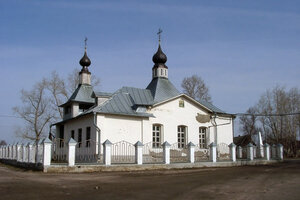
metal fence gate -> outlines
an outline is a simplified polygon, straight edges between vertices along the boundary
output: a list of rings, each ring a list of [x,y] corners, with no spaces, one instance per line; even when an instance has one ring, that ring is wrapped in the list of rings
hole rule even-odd
[[[59,138],[54,138],[56,139],[52,139],[52,144],[51,155],[52,157],[51,162],[56,163],[66,163],[67,161],[67,154],[68,148],[67,144],[64,140]]]
[[[87,163],[91,164],[92,163],[96,164],[98,163],[102,163],[102,158],[104,157],[100,154],[101,155],[98,155],[97,148],[99,148],[98,143],[99,142],[90,139],[76,144],[75,157],[75,162],[78,163]]]
[[[117,164],[126,163],[134,163],[135,161],[135,148],[134,144],[128,142],[123,140],[124,141],[122,141],[112,144],[111,149],[111,163]]]

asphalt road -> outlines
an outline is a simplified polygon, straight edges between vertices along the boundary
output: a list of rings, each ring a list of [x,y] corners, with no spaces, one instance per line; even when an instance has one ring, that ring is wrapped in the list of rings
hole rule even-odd
[[[265,166],[253,166],[222,168],[208,168],[184,170],[175,170],[132,172],[112,172],[69,174],[47,174],[40,172],[25,171],[4,165],[0,165],[0,199],[10,200],[19,199],[39,199],[43,200],[54,199],[75,200],[79,199],[83,200],[94,199],[202,199],[270,199],[274,200],[279,199],[300,199],[300,160],[290,160],[283,163]]]

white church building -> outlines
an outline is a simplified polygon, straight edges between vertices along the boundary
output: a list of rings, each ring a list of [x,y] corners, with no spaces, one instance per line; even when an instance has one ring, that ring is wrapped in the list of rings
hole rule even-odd
[[[80,81],[78,87],[67,101],[61,106],[64,111],[64,116],[63,121],[56,123],[56,139],[58,148],[64,147],[72,137],[77,143],[76,149],[85,149],[94,154],[103,154],[102,145],[98,145],[108,140],[112,143],[117,143],[121,141],[125,141],[133,144],[139,141],[143,144],[151,144],[151,148],[161,148],[162,143],[166,141],[179,149],[186,148],[187,144],[191,142],[201,149],[207,149],[210,143],[229,145],[233,142],[233,121],[235,116],[227,113],[207,102],[202,101],[198,101],[184,94],[179,92],[168,78],[169,71],[166,65],[167,57],[163,52],[159,43],[157,52],[153,56],[152,79],[146,88],[122,87],[113,93],[100,92],[94,91],[91,82],[91,73],[88,68],[91,62],[87,55],[86,47],[84,55],[79,62],[82,68],[79,74]]]

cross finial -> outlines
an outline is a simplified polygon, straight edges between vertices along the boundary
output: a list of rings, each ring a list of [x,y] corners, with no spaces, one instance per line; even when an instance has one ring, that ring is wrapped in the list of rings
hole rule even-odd
[[[161,36],[162,30],[163,29],[159,28],[158,33],[157,32],[159,39],[159,45],[161,41]]]
[[[85,51],[87,48],[87,42],[88,38],[86,36],[84,41],[85,43]]]

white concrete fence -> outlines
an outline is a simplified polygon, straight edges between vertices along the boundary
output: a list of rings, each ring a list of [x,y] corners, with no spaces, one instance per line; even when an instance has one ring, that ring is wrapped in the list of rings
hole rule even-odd
[[[22,144],[16,144],[12,145],[0,146],[0,160],[9,160],[14,161],[21,164],[42,164],[43,166],[47,166],[51,165],[52,141],[48,138],[35,145],[34,143]],[[264,155],[259,158],[266,160],[274,159],[283,160],[283,145],[279,144],[277,145],[273,145],[270,153],[270,145],[264,143],[262,153],[258,153],[261,155]],[[67,146],[67,160],[68,166],[75,166],[76,150],[76,146],[77,142],[71,138]],[[112,165],[112,143],[107,139],[103,144],[103,164],[107,166]],[[235,144],[231,143],[229,146],[230,161],[235,163],[237,159],[242,159],[242,147],[238,146],[237,148]],[[134,144],[135,150],[135,164],[142,165],[143,163],[143,145],[139,140]],[[171,145],[167,141],[162,144],[163,150],[163,164],[170,164],[170,155]],[[214,142],[209,145],[209,162],[217,162],[217,146]],[[187,145],[188,153],[188,163],[195,163],[195,145],[191,142]],[[254,154],[255,152],[251,143],[247,145],[247,160],[252,161],[256,157]]]

